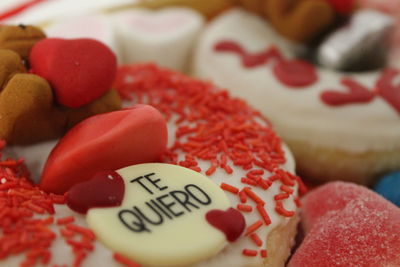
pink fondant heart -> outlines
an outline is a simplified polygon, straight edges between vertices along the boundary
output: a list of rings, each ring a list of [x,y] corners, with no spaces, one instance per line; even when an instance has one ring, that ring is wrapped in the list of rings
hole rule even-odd
[[[349,78],[344,78],[341,82],[348,90],[348,92],[340,92],[331,90],[325,91],[320,95],[322,101],[326,104],[332,106],[337,106],[355,103],[366,103],[372,101],[376,95],[374,92],[370,91],[365,87]]]
[[[116,58],[112,51],[106,46],[100,42],[92,39],[77,39],[67,40],[56,38],[46,38],[36,43],[32,49],[30,56],[31,71],[49,81],[55,92],[56,98],[59,103],[65,106],[74,108],[88,104],[104,94],[111,86],[116,74]]]
[[[400,112],[400,80],[398,81],[396,85],[394,83],[396,78],[400,78],[400,71],[392,69],[386,69],[382,74],[380,78],[377,82],[376,86],[378,90],[379,95],[383,97],[387,103],[388,102],[399,114]]]
[[[90,180],[75,185],[68,191],[67,198],[67,205],[73,210],[85,214],[89,208],[110,207],[119,206],[122,202],[124,195],[125,188],[123,179],[119,174],[114,171],[104,171],[95,174]]]
[[[206,213],[206,219],[210,224],[224,233],[226,237],[229,242],[233,242],[238,239],[243,232],[245,228],[245,220],[243,215],[237,210],[233,208],[229,208],[229,209],[225,211],[221,210],[212,210]]]
[[[50,155],[46,162],[39,186],[45,191],[60,194],[64,193],[75,184],[87,180],[99,171],[108,170],[114,170],[131,165],[135,164],[158,161],[166,148],[167,138],[167,129],[165,120],[163,116],[159,111],[152,107],[147,105],[137,105],[131,108],[98,115],[89,118],[83,121],[70,130],[59,142]]]
[[[380,196],[365,187],[353,184],[341,182],[333,182],[322,186],[308,193],[303,201],[302,212],[302,221],[306,234],[305,238],[287,266],[292,267],[361,266],[400,266],[400,209]]]

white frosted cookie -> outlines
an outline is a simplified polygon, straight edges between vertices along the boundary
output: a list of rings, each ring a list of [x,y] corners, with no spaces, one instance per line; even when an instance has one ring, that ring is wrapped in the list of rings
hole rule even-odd
[[[25,208],[44,220],[31,222],[35,227],[15,230],[15,236],[25,231],[33,236],[44,235],[44,241],[37,244],[24,243],[25,249],[17,253],[0,250],[6,256],[0,262],[6,266],[17,266],[26,259],[33,263],[40,262],[44,265],[63,264],[84,266],[151,266],[283,266],[290,253],[290,249],[293,244],[298,220],[298,190],[304,190],[301,180],[293,174],[295,165],[290,153],[272,129],[270,123],[256,111],[239,99],[230,97],[228,93],[217,88],[211,84],[189,78],[177,73],[150,65],[123,66],[119,69],[115,87],[123,96],[132,98],[134,103],[144,103],[153,105],[166,117],[168,129],[168,148],[162,159],[162,163],[135,165],[117,171],[123,182],[113,186],[118,179],[115,172],[90,180],[90,186],[86,187],[84,183],[78,184],[69,191],[67,201],[69,206],[77,210],[96,191],[102,183],[114,199],[122,200],[112,207],[103,208],[93,205],[89,207],[87,216],[76,213],[65,205],[55,204],[65,202],[65,198],[42,192],[25,182],[23,187],[14,186],[12,192],[24,192],[47,205],[45,209],[33,205]],[[41,156],[28,147],[21,150],[15,147],[9,149],[26,159],[27,163],[34,163],[39,166]],[[9,199],[14,195],[4,189],[14,183],[15,179],[10,174],[0,186],[3,191],[0,198]],[[244,220],[244,225],[231,228],[232,222]],[[11,208],[16,209],[26,200],[21,199]],[[21,223],[31,218],[22,216],[17,219]],[[6,234],[5,239],[14,240],[12,236]],[[15,247],[21,245],[21,240],[14,243]],[[128,247],[132,241],[132,254]],[[121,184],[124,192],[121,197]],[[179,255],[181,249],[186,252]],[[96,184],[96,179],[103,180]],[[55,213],[51,212],[54,204]],[[229,226],[227,230],[220,229]]]
[[[322,68],[297,59],[291,46],[281,37],[262,19],[241,9],[234,9],[224,13],[209,23],[199,39],[194,61],[194,72],[197,76],[208,79],[229,90],[233,95],[242,97],[271,119],[277,131],[293,150],[299,170],[306,176],[322,181],[337,179],[349,180],[361,183],[370,183],[374,176],[382,172],[400,168],[400,104],[398,90],[399,71],[389,67],[383,70],[355,73],[342,73]]]

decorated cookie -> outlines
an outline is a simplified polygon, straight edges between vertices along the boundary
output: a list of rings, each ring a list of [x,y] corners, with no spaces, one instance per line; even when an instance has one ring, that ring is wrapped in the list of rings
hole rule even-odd
[[[98,115],[89,118],[83,121],[70,130],[59,142],[50,155],[45,165],[40,183],[40,187],[45,191],[60,194],[66,192],[69,188],[75,184],[89,179],[97,172],[104,170],[115,170],[127,165],[154,161],[158,160],[165,149],[167,138],[167,132],[164,118],[159,112],[150,106],[143,105],[139,105],[132,108]]]
[[[115,76],[116,66],[116,57],[109,48],[100,42],[90,39],[77,39],[69,40],[54,38],[46,38],[35,44],[29,58],[31,66],[31,72],[41,76],[48,80],[54,90],[57,101],[62,105],[73,108],[80,107],[89,104],[109,90]]]
[[[232,94],[242,97],[268,115],[275,127],[294,152],[299,173],[312,180],[323,181],[340,179],[367,184],[371,184],[375,176],[381,173],[398,169],[400,165],[400,116],[399,87],[397,82],[400,72],[391,64],[384,68],[366,72],[345,73],[320,67],[297,57],[295,49],[269,26],[265,21],[242,9],[234,9],[223,14],[208,24],[199,40],[195,54],[194,71],[196,75],[210,80],[229,89]]]
[[[182,71],[189,67],[189,58],[196,38],[203,24],[203,18],[199,13],[187,8],[168,8],[157,11],[153,11],[144,9],[138,9],[130,10],[117,14],[115,20],[118,38],[122,47],[124,61],[128,63],[147,62],[155,62],[159,65]]]
[[[100,173],[87,182],[75,185],[68,193],[67,204],[76,211],[84,211],[88,208],[87,219],[89,226],[100,240],[110,249],[143,265],[156,266],[174,266],[188,264],[204,260],[216,254],[224,248],[227,243],[236,241],[245,230],[245,221],[243,215],[238,211],[232,208],[225,192],[208,178],[192,170],[182,167],[173,165],[156,163],[150,163],[130,166],[114,172]],[[107,203],[113,198],[113,208],[101,206],[112,206]]]
[[[40,40],[46,37],[44,33],[38,28],[30,25],[22,25],[22,24],[18,26],[0,25],[0,49],[9,49],[17,53],[24,59],[28,58],[31,50],[35,43]]]
[[[299,266],[303,267],[334,266],[400,266],[400,233],[399,229],[400,219],[400,209],[378,195],[364,187],[342,182],[333,182],[311,191],[305,198],[303,202],[303,223],[306,233],[304,240],[291,259],[288,266],[293,267]]]
[[[400,207],[400,172],[398,171],[386,175],[380,178],[378,182],[373,187],[374,191],[381,195],[385,198],[393,203],[399,207]]]

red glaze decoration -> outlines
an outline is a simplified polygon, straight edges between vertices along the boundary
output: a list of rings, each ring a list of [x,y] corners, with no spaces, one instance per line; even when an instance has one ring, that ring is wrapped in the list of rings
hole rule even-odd
[[[348,92],[344,92],[332,91],[331,90],[323,92],[320,96],[322,101],[326,104],[332,106],[339,106],[348,104],[353,103],[367,103],[373,100],[375,96],[376,96],[374,92],[369,91],[368,89],[357,82],[349,78],[344,78],[341,82],[348,90]]]
[[[244,50],[240,45],[233,41],[227,41],[221,41],[215,45],[214,49],[219,52],[229,52],[234,53],[240,56],[242,65],[247,68],[256,67],[265,64],[270,60],[274,59],[278,61],[282,61],[282,56],[279,51],[276,47],[271,47],[267,49],[263,52],[251,54]]]
[[[68,40],[56,38],[47,38],[36,43],[32,49],[30,56],[31,72],[40,76],[48,80],[54,89],[57,101],[64,106],[75,108],[88,104],[104,94],[111,86],[116,74],[116,58],[113,52],[105,45],[98,41],[90,39],[78,39]]]
[[[309,86],[317,82],[318,78],[316,71],[314,66],[307,62],[300,60],[291,60],[289,61],[280,61],[274,66],[273,71],[277,79],[287,86],[296,87],[304,87]]]
[[[71,129],[59,142],[50,155],[45,166],[40,183],[40,187],[45,191],[58,194],[62,194],[71,188],[73,185],[87,180],[96,173],[105,170],[115,170],[127,166],[135,164],[158,161],[166,148],[167,138],[167,129],[165,120],[162,114],[150,105],[137,105],[131,108],[98,115],[89,118],[83,121]]]
[[[396,109],[399,114],[400,112],[400,79],[399,81],[400,75],[400,71],[392,69],[386,69],[382,74],[376,85],[378,92],[379,95],[395,109]],[[397,84],[394,84],[395,80],[397,77]]]
[[[226,237],[229,242],[233,242],[237,240],[241,235],[244,231],[246,225],[244,217],[239,211],[233,208],[230,208],[225,211],[221,210],[210,210],[206,215],[207,220],[210,224],[224,233]]]
[[[303,200],[302,213],[302,224],[305,228],[306,235],[303,241],[289,262],[288,267],[299,267],[310,266],[314,267],[337,266],[400,266],[400,209],[377,194],[364,187],[350,183],[338,182],[333,182],[324,185],[308,193]]]
[[[353,0],[327,0],[336,12],[337,13],[341,15],[350,15],[350,14],[353,10],[355,6],[355,1]]]
[[[80,183],[74,185],[68,192],[66,201],[68,206],[73,210],[86,215],[88,209],[96,207],[113,207],[121,205],[124,195],[125,188],[123,179],[116,171],[103,171],[102,172],[96,173],[90,180]]]

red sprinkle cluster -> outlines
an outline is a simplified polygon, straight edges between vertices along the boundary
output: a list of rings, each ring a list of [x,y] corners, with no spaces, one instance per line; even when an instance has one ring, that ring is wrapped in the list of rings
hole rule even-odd
[[[75,219],[71,216],[55,220],[53,216],[55,213],[54,204],[65,204],[65,197],[61,195],[48,194],[42,191],[31,183],[27,169],[23,163],[22,159],[14,160],[9,158],[0,161],[0,227],[1,231],[0,242],[0,261],[10,256],[23,253],[26,257],[20,264],[21,267],[25,267],[41,265],[47,265],[52,259],[51,249],[52,242],[57,238],[57,234],[50,227],[58,227],[67,244],[70,245],[75,256],[74,262],[72,266],[79,267],[89,251],[93,250],[93,243],[95,237],[91,230],[72,224]],[[5,141],[0,141],[0,159],[2,158],[1,151],[5,145]]]
[[[238,197],[237,209],[244,213],[255,212],[259,214],[259,220],[248,225],[245,235],[252,240],[256,249],[244,249],[242,255],[267,257],[267,252],[262,247],[264,242],[257,234],[258,230],[271,224],[271,220],[265,208],[266,205],[274,205],[277,213],[285,217],[292,217],[296,212],[286,210],[282,201],[289,198],[295,191],[294,187],[298,184],[301,194],[306,190],[300,178],[284,170],[279,166],[286,162],[280,139],[274,132],[266,119],[242,100],[230,97],[227,91],[220,89],[209,83],[193,79],[178,73],[164,69],[160,69],[153,65],[129,65],[120,67],[114,86],[124,99],[152,105],[166,115],[167,120],[173,120],[177,126],[175,142],[165,154],[164,161],[186,167],[210,176],[220,169],[229,174],[233,174],[232,165],[246,170],[246,177],[237,177],[243,185],[240,189],[225,182],[220,185],[222,189]],[[275,196],[275,203],[265,203],[253,188],[260,188],[266,192],[274,182],[281,182],[280,193]],[[209,162],[209,167],[203,170],[198,165],[199,160]],[[183,159],[178,158],[178,153],[183,151],[185,155]],[[299,206],[299,198],[293,197],[294,202]],[[266,177],[266,171],[273,174]]]

